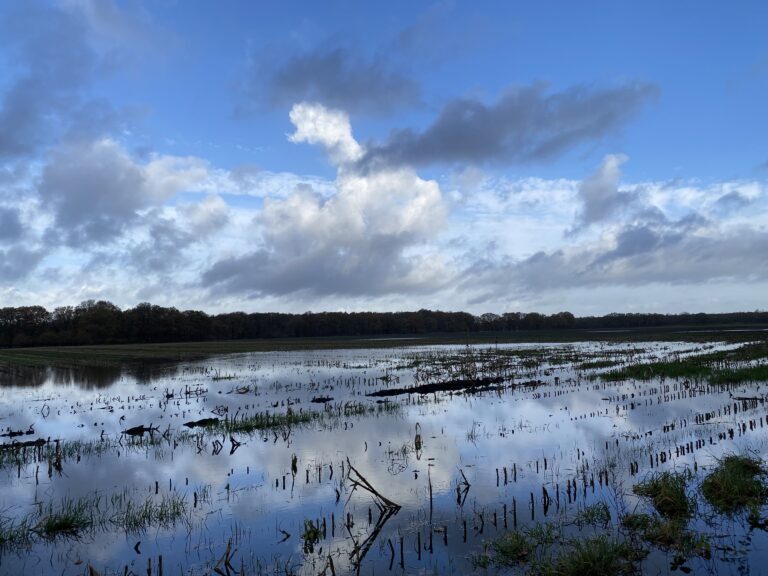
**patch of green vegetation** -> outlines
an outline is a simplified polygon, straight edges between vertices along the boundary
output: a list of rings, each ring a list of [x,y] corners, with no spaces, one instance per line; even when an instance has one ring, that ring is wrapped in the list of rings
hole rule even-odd
[[[726,369],[715,371],[709,378],[709,383],[714,384],[722,385],[737,384],[747,382],[768,381],[768,365],[759,365],[733,369]]]
[[[590,538],[571,540],[566,548],[554,559],[544,562],[537,566],[535,572],[547,576],[579,576],[632,575],[638,573],[637,562],[644,556],[643,551],[633,547],[630,543],[615,539],[605,535],[601,535]]]
[[[93,508],[94,503],[83,499],[77,500],[67,498],[62,501],[61,508],[54,510],[52,503],[32,531],[46,538],[54,538],[60,536],[76,537],[83,531],[94,525]]]
[[[594,360],[580,363],[576,365],[576,369],[581,370],[600,369],[615,366],[616,362],[612,360]]]
[[[60,366],[64,367],[115,366],[155,363],[173,363],[208,358],[220,355],[238,353],[304,350],[382,348],[441,345],[540,342],[544,343],[600,341],[628,342],[669,341],[707,342],[746,342],[765,337],[757,326],[744,326],[745,331],[732,331],[742,325],[710,325],[707,331],[702,331],[700,326],[691,331],[682,326],[656,327],[621,330],[617,332],[574,329],[570,330],[539,330],[512,332],[492,332],[432,334],[400,336],[358,338],[354,337],[287,338],[171,343],[94,345],[84,346],[60,346],[0,349],[0,362],[13,366]],[[768,357],[765,351],[761,357]]]
[[[602,502],[599,502],[588,506],[578,511],[574,519],[574,523],[578,526],[581,527],[585,525],[607,527],[611,522],[611,515],[610,510],[606,503]]]
[[[305,554],[310,554],[314,552],[314,548],[319,542],[322,536],[322,532],[319,527],[319,525],[316,525],[310,520],[305,519],[304,524],[304,529],[301,538],[303,542],[303,550]]]
[[[28,519],[24,518],[20,520],[0,516],[0,550],[11,547],[18,547],[27,545],[31,543],[31,527]]]
[[[168,495],[163,495],[158,501],[150,497],[142,502],[136,502],[130,499],[126,493],[113,496],[112,505],[118,511],[112,519],[113,523],[129,532],[140,532],[152,526],[165,527],[170,527],[175,525],[179,522],[189,523],[187,504],[183,496],[174,491]]]
[[[622,520],[622,525],[633,534],[639,535],[641,539],[659,548],[676,552],[678,559],[684,559],[694,555],[708,558],[711,554],[711,548],[707,536],[695,533],[687,529],[687,520],[682,518],[666,519],[645,514],[627,514]]]
[[[322,414],[318,412],[310,411],[294,411],[290,408],[284,413],[275,413],[265,412],[248,415],[244,415],[238,418],[226,419],[212,426],[213,429],[218,429],[228,433],[250,433],[258,431],[288,427],[307,424],[320,418]]]
[[[758,508],[768,501],[768,488],[763,480],[766,472],[759,459],[743,455],[730,454],[720,460],[717,467],[702,481],[701,490],[704,497],[717,511],[730,515],[747,507],[753,509]]]
[[[641,380],[650,380],[661,377],[697,379],[709,377],[712,373],[712,369],[707,365],[691,360],[658,362],[643,364],[634,364],[626,366],[599,375],[601,379],[609,381],[618,381],[630,379]]]
[[[518,531],[514,531],[506,534],[492,543],[492,549],[494,553],[493,559],[496,564],[503,566],[513,566],[528,561],[536,548],[536,543],[526,533]]]
[[[617,381],[629,379],[644,380],[667,377],[672,378],[705,379],[711,383],[721,385],[742,383],[743,382],[768,380],[768,365],[762,364],[751,366],[738,366],[743,363],[768,358],[768,342],[752,342],[731,350],[720,350],[683,359],[629,365],[600,374],[601,379],[609,381]]]
[[[686,493],[686,489],[688,478],[684,473],[662,472],[654,475],[633,487],[633,492],[638,495],[649,499],[659,514],[666,518],[689,518],[693,512],[693,503]]]

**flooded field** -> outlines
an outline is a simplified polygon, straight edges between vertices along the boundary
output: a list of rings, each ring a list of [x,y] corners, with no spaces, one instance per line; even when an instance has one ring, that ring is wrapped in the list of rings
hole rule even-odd
[[[768,434],[764,344],[659,342],[631,343],[594,342],[249,353],[145,368],[75,368],[0,366],[0,574],[422,574],[515,573],[572,574],[569,562],[590,562],[604,573],[759,573],[766,560],[768,515],[762,465]],[[732,453],[751,465],[757,493],[745,503],[724,503],[714,495],[712,476]],[[590,560],[598,547],[613,564]]]

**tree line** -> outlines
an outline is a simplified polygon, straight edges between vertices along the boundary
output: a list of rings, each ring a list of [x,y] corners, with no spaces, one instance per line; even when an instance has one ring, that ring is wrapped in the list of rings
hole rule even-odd
[[[146,303],[124,310],[109,302],[88,300],[76,306],[58,307],[51,312],[40,306],[12,307],[0,308],[0,347],[173,342],[270,338],[399,335],[414,335],[436,333],[466,333],[488,331],[556,330],[567,329],[614,329],[679,325],[734,324],[768,324],[768,312],[753,312],[710,314],[611,314],[603,316],[576,317],[568,311],[551,314],[512,312],[501,314],[489,313],[477,316],[464,312],[449,312],[425,310],[410,312],[331,312],[294,314],[233,312],[213,315],[194,310],[181,311],[173,307],[163,307]]]

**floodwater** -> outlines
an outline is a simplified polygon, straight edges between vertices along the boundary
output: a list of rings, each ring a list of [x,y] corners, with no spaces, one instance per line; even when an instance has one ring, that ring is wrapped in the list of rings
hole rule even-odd
[[[664,342],[635,344],[582,343],[253,353],[140,369],[73,369],[0,367],[0,432],[24,434],[0,438],[0,442],[50,440],[44,447],[0,451],[0,528],[33,523],[29,537],[0,544],[0,573],[11,574],[129,574],[235,574],[435,574],[497,573],[498,568],[482,568],[472,559],[505,532],[548,521],[563,524],[576,535],[601,530],[569,523],[591,502],[607,502],[614,517],[641,504],[630,487],[655,470],[694,470],[694,484],[722,454],[752,450],[765,456],[768,419],[759,384],[727,388],[674,380],[606,382],[590,377],[607,368],[583,368],[584,361],[639,362],[704,353],[730,346]],[[712,559],[692,558],[684,565],[699,573],[760,573],[768,543],[764,531],[751,532],[733,520],[711,525]],[[469,391],[369,396],[374,392],[438,381],[454,370],[502,375],[500,384]],[[184,427],[184,423],[207,418],[234,419],[263,412],[275,415],[309,415],[306,422],[243,433]],[[46,533],[41,519],[79,501],[86,508],[90,525],[70,532]],[[672,573],[672,553],[655,550],[643,562],[644,573]],[[147,505],[143,521],[127,522],[129,504]],[[153,429],[140,437],[122,433],[138,425]],[[176,513],[158,511],[169,500],[177,503]]]

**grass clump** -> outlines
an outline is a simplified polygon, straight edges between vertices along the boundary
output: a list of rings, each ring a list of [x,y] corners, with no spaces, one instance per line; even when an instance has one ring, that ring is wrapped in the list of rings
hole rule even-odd
[[[638,495],[649,499],[659,514],[666,518],[689,518],[693,512],[693,504],[686,494],[687,476],[681,473],[664,472],[654,475],[633,487],[633,492]]]
[[[0,550],[7,548],[31,544],[31,528],[28,519],[24,518],[20,520],[0,516]]]
[[[274,429],[298,425],[307,424],[321,417],[319,412],[302,411],[296,412],[290,409],[285,413],[274,413],[266,412],[249,415],[243,415],[242,417],[225,420],[216,426],[217,427],[228,433],[250,433],[262,430]]]
[[[587,525],[596,527],[598,526],[607,527],[611,522],[611,513],[606,503],[602,502],[600,502],[587,506],[576,514],[574,521],[575,524],[580,527]]]
[[[314,548],[319,542],[322,536],[322,532],[319,525],[316,525],[310,520],[305,519],[304,524],[304,529],[301,538],[303,542],[303,550],[305,554],[310,554],[314,552]]]
[[[75,537],[94,524],[92,514],[94,503],[81,500],[63,499],[60,509],[54,510],[52,504],[35,527],[33,531],[46,538],[55,538],[59,536]]]
[[[748,456],[732,454],[725,457],[721,460],[715,470],[706,477],[701,486],[701,490],[704,497],[714,508],[723,513],[732,514],[747,507],[756,508],[765,503],[768,498],[768,489],[763,480],[766,472],[759,459]]]
[[[544,563],[538,567],[538,572],[545,576],[581,576],[630,575],[638,573],[637,562],[643,557],[643,551],[633,547],[630,543],[617,540],[605,535],[600,535],[593,538],[572,540],[568,549],[564,550],[557,559]]]
[[[112,503],[117,512],[111,521],[128,532],[140,532],[152,526],[156,526],[165,528],[174,526],[178,522],[189,523],[188,514],[188,506],[183,496],[176,492],[162,496],[158,502],[150,497],[142,502],[136,502],[130,499],[127,493],[113,496]]]
[[[494,560],[496,564],[504,566],[512,566],[529,560],[535,549],[536,545],[524,532],[514,531],[506,534],[494,542],[493,541],[492,547],[494,554]]]
[[[646,514],[628,514],[622,518],[622,526],[646,542],[664,550],[670,550],[675,552],[679,562],[693,555],[709,558],[711,554],[711,549],[708,538],[704,535],[695,533],[687,529],[687,519],[679,518],[666,519]]]

